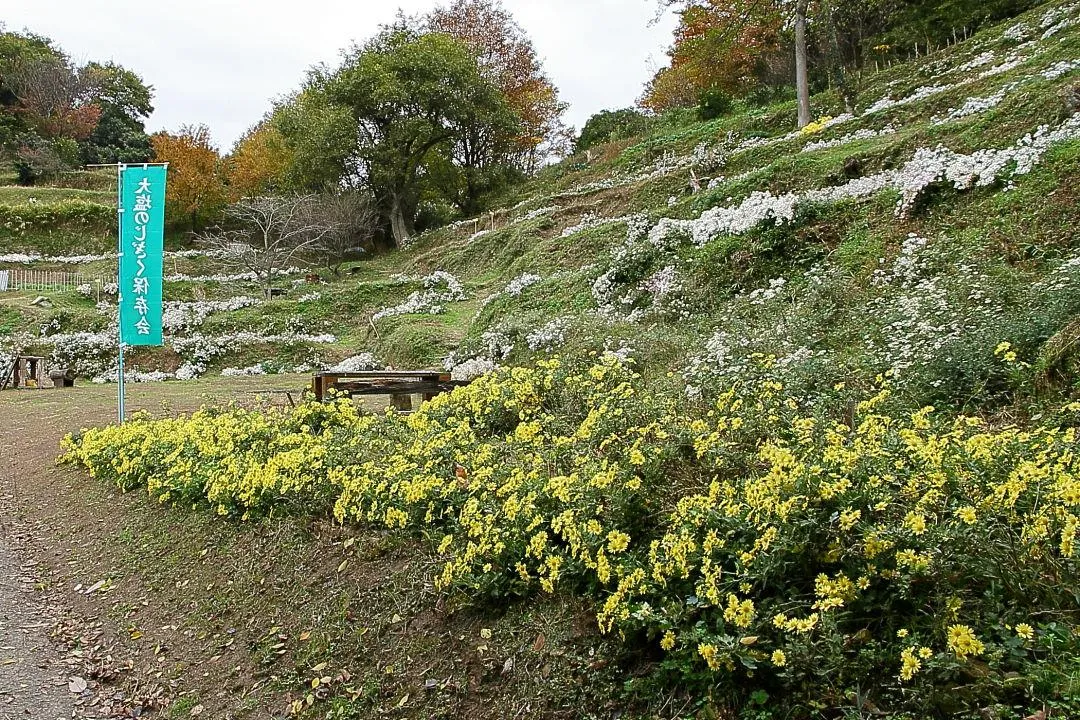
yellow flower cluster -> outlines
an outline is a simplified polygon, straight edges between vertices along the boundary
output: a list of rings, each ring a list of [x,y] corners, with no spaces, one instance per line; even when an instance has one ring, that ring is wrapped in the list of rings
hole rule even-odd
[[[67,458],[125,490],[142,487],[159,501],[201,506],[235,517],[262,515],[280,508],[332,509],[338,521],[371,524],[430,539],[441,563],[437,584],[485,595],[583,590],[595,597],[600,630],[657,641],[663,650],[720,673],[773,666],[791,677],[824,661],[826,653],[855,655],[874,637],[881,647],[881,676],[906,681],[926,670],[936,649],[961,660],[984,655],[1011,612],[1030,618],[1039,596],[996,597],[997,607],[986,610],[987,597],[1075,569],[1075,540],[1080,521],[1080,472],[1074,428],[995,428],[968,416],[941,420],[931,407],[912,413],[890,412],[891,393],[885,384],[841,416],[812,411],[771,378],[730,388],[707,407],[687,406],[672,395],[652,392],[632,367],[609,355],[582,365],[553,358],[534,367],[502,370],[424,404],[416,414],[363,416],[347,401],[268,413],[229,409],[87,431],[66,440]],[[1021,622],[1014,635],[1034,643],[1034,629]],[[987,577],[1009,577],[1011,582],[988,586]],[[912,646],[908,630],[924,644]]]
[[[824,116],[815,121],[812,121],[801,129],[801,133],[804,135],[813,135],[821,132],[828,127],[828,125],[834,118],[830,116]]]
[[[968,625],[956,624],[948,627],[947,642],[948,648],[960,658],[982,655],[985,650],[985,646],[976,636],[973,630]]]

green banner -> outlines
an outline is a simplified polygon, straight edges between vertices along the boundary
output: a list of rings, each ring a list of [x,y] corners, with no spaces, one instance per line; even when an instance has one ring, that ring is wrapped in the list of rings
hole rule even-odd
[[[119,294],[120,341],[127,346],[162,346],[163,241],[166,170],[165,166],[145,166],[132,165],[121,167]]]

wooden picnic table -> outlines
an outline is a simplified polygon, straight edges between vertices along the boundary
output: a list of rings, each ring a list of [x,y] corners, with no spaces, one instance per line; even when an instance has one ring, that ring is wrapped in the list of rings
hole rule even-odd
[[[470,381],[454,381],[447,372],[425,370],[411,371],[389,371],[370,371],[348,372],[324,371],[316,372],[313,377],[312,390],[317,401],[323,402],[332,396],[332,391],[340,396],[373,395],[390,395],[392,407],[402,410],[412,409],[411,396],[418,394],[429,400],[441,393],[450,391],[457,387],[468,385]]]

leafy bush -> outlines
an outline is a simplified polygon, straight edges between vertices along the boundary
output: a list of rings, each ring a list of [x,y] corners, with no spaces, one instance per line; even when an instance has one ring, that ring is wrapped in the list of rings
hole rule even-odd
[[[828,706],[900,718],[965,714],[996,705],[1029,712],[1070,702],[1063,677],[1076,650],[1077,535],[1080,498],[1075,421],[1080,404],[1062,409],[1059,421],[1035,428],[993,427],[975,417],[937,417],[932,407],[909,414],[891,410],[888,387],[858,403],[840,387],[810,403],[788,394],[763,361],[757,379],[730,388],[708,406],[688,407],[670,394],[655,392],[613,354],[578,366],[558,360],[496,372],[424,405],[418,413],[360,418],[347,401],[268,415],[235,410],[93,430],[66,440],[67,459],[126,490],[144,486],[159,501],[208,505],[223,514],[251,517],[284,505],[321,511],[333,503],[336,518],[433,538],[444,563],[438,584],[478,599],[564,590],[594,597],[601,631],[619,634],[631,649],[664,654],[658,675],[741,706],[771,696],[776,717],[807,717]]]
[[[710,89],[701,93],[698,104],[698,114],[700,119],[704,121],[713,120],[728,114],[732,111],[733,105],[733,100],[729,94],[719,89]]]
[[[589,118],[575,144],[575,152],[581,152],[601,144],[629,138],[643,133],[648,129],[649,121],[648,117],[636,109],[628,108],[614,111],[606,110],[596,114]]]
[[[49,232],[62,229],[87,231],[105,234],[111,231],[116,221],[116,209],[103,204],[74,199],[51,203],[29,203],[16,205],[0,204],[0,237],[6,236],[18,238],[33,233]]]

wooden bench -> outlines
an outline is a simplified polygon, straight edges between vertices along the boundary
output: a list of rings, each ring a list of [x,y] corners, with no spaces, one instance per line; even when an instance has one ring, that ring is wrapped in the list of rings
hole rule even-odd
[[[423,395],[425,402],[441,393],[450,391],[457,387],[468,385],[468,381],[452,381],[450,373],[423,370],[419,371],[373,371],[351,372],[322,371],[314,374],[312,388],[316,401],[324,402],[334,396],[390,395],[390,405],[399,410],[412,410],[412,396],[416,394]]]

